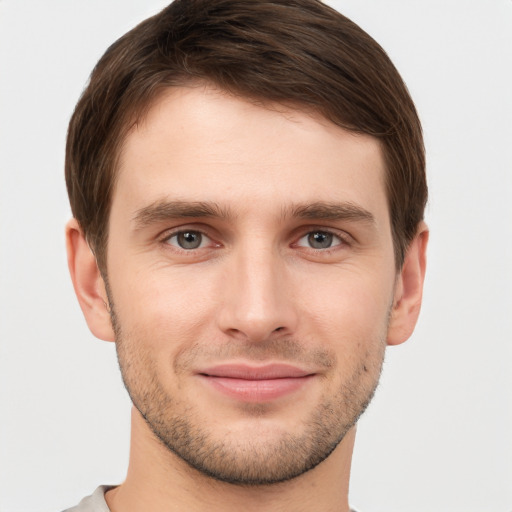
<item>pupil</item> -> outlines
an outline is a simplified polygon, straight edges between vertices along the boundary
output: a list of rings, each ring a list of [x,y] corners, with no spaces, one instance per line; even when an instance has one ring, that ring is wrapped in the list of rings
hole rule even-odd
[[[182,232],[184,233],[179,233],[177,238],[179,246],[185,249],[193,249],[197,248],[201,245],[202,237],[200,233],[194,232]]]
[[[333,235],[329,233],[325,232],[313,232],[308,237],[308,241],[311,247],[318,249],[328,248],[332,245],[332,241]]]

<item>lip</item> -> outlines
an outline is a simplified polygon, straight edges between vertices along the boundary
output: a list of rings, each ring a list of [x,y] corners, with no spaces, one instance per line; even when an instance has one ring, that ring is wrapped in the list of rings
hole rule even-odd
[[[235,399],[248,402],[266,402],[289,395],[297,391],[313,378],[315,374],[292,365],[279,363],[260,366],[255,366],[244,364],[224,364],[204,369],[198,372],[198,376],[204,382],[215,390]]]

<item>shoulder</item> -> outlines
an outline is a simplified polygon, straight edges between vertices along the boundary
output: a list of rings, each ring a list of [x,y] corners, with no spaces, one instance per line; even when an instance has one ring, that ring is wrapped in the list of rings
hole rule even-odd
[[[115,486],[110,486],[102,485],[97,488],[92,495],[86,497],[81,500],[79,504],[71,508],[65,510],[62,512],[110,512],[104,497],[106,491],[107,491]]]

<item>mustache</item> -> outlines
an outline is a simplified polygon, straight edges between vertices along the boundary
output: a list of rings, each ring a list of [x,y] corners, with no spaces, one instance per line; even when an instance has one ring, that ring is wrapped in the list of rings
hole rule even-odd
[[[205,343],[195,343],[182,349],[174,360],[174,368],[176,372],[186,371],[194,368],[198,362],[219,362],[236,359],[242,359],[257,362],[272,360],[277,360],[291,363],[309,365],[327,370],[334,367],[337,359],[334,351],[318,347],[307,347],[301,342],[292,338],[277,338],[257,342],[234,340],[221,344],[209,345]]]
[[[240,359],[257,362],[265,361],[274,359],[283,362],[308,365],[321,369],[328,370],[335,367],[337,363],[336,352],[319,346],[309,346],[296,338],[285,336],[287,337],[278,337],[256,342],[240,340],[232,340],[221,343],[195,343],[183,347],[177,354],[173,362],[173,366],[176,373],[192,369],[200,362],[221,362],[229,360]],[[124,350],[125,340],[120,327],[108,285],[106,284],[110,315],[113,329],[115,334],[117,352]],[[141,347],[140,356],[144,357],[144,351]]]

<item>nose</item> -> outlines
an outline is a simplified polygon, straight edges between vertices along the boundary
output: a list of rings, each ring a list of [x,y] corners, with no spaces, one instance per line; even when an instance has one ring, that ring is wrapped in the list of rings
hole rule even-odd
[[[263,248],[259,250],[249,248],[239,251],[230,259],[222,287],[221,309],[218,319],[220,329],[231,337],[244,341],[257,342],[268,340],[272,337],[290,335],[295,332],[298,320],[298,314],[294,291],[293,280],[282,258],[274,251],[268,248]]]

